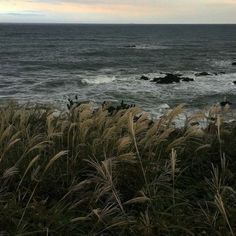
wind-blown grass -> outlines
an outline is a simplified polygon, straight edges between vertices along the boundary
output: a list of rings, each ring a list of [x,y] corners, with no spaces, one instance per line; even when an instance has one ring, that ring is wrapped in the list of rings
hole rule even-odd
[[[234,235],[236,231],[236,129],[235,123],[224,123],[223,114],[216,106],[207,113],[199,113],[187,118],[184,126],[177,128],[173,122],[185,109],[181,105],[170,111],[157,120],[150,120],[148,115],[135,107],[130,107],[110,113],[105,105],[95,110],[90,104],[82,104],[77,107],[70,107],[70,112],[62,112],[57,116],[51,108],[21,106],[16,104],[7,104],[0,108],[0,228],[1,234],[12,235],[200,235]]]

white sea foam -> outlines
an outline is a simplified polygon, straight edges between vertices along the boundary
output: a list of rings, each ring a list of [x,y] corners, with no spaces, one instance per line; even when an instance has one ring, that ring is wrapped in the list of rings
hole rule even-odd
[[[168,104],[164,103],[165,104],[161,104],[158,108],[161,110],[170,109],[170,106]]]
[[[210,63],[214,66],[224,68],[228,68],[230,65],[231,67],[232,61],[230,60],[214,60]]]
[[[88,78],[82,79],[82,83],[89,84],[101,84],[110,83],[116,80],[116,77],[114,76],[109,77],[104,75],[99,75],[99,76]]]
[[[139,45],[136,45],[135,49],[142,50],[162,50],[169,49],[171,48],[167,46],[157,45],[148,45],[143,44]]]

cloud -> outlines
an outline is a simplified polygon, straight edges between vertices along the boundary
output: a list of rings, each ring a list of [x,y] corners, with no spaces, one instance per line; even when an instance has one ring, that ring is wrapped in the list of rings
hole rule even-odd
[[[33,11],[23,11],[21,12],[12,12],[6,13],[6,15],[13,16],[28,17],[39,16],[43,16],[45,15],[41,12]]]
[[[13,20],[17,21],[17,13],[20,19],[23,19],[24,13],[26,17],[25,21],[30,21],[30,14],[32,14],[32,20],[37,16],[37,21],[60,22],[85,22],[108,23],[163,23],[236,23],[236,0],[0,0],[0,13],[15,17],[9,20]],[[7,21],[8,19],[1,17],[0,21]]]

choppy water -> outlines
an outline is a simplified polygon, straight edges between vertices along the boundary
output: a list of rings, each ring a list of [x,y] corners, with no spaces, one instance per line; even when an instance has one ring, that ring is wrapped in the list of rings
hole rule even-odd
[[[91,100],[97,103],[107,100],[117,102],[123,100],[137,104],[145,109],[154,113],[158,113],[162,107],[175,105],[183,102],[194,108],[221,101],[226,95],[232,102],[236,103],[236,86],[232,82],[236,80],[236,66],[232,66],[232,62],[236,60],[236,25],[40,25],[0,24],[0,100],[15,99],[22,101],[52,102],[63,103],[66,97],[77,94],[80,100]],[[162,72],[180,72],[187,76],[195,78],[195,73],[203,71],[214,73],[225,72],[225,74],[197,77],[194,82],[165,85],[161,85],[139,80],[140,76],[144,74],[153,77],[158,76]],[[136,48],[128,47],[135,44]]]

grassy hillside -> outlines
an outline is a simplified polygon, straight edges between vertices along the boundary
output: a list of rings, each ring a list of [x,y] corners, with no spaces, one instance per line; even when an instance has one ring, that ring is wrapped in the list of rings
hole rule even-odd
[[[184,108],[180,105],[157,120],[150,120],[148,114],[142,113],[137,107],[129,107],[110,112],[105,104],[96,111],[90,104],[83,104],[78,107],[71,106],[69,112],[57,114],[50,108],[30,107],[11,104],[0,107],[0,234],[13,235],[200,235],[234,235],[236,228],[236,125],[224,123],[223,112],[216,106],[206,113],[199,113],[187,118],[184,126],[178,129],[173,122],[182,113]]]

